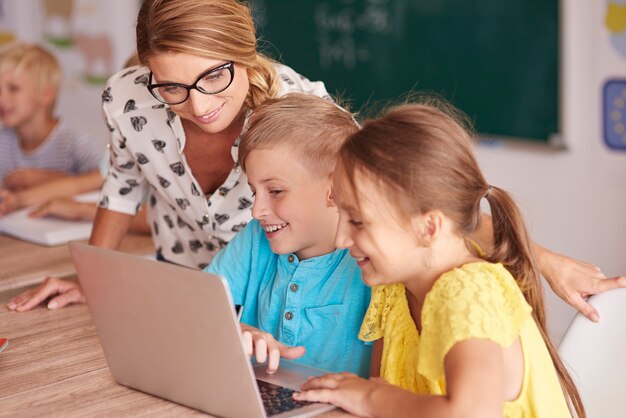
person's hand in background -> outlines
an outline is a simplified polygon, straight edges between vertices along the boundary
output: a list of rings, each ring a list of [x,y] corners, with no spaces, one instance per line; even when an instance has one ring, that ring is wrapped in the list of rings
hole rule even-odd
[[[7,189],[0,189],[0,216],[5,215],[19,208],[20,204],[19,203],[19,199],[18,194],[12,192]]]
[[[69,220],[93,220],[95,216],[97,208],[96,204],[89,202],[79,202],[70,198],[62,197],[55,198],[39,206],[29,214],[30,217],[39,218],[49,216]]]
[[[3,178],[2,187],[12,191],[17,191],[22,190],[45,183],[52,180],[67,177],[70,175],[59,171],[55,171],[33,168],[20,168],[9,173]]]

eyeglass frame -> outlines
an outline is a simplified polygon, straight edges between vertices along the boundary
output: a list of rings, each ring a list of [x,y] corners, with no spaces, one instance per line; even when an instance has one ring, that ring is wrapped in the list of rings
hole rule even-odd
[[[176,105],[184,103],[189,97],[191,89],[195,89],[204,94],[211,95],[220,93],[230,87],[234,79],[234,61],[230,61],[228,62],[203,72],[196,80],[193,84],[189,85],[178,83],[164,83],[148,84],[147,87],[152,96],[160,102],[169,105]],[[231,78],[228,84],[224,88],[214,92],[209,92],[202,89],[198,86],[199,81],[210,74],[224,69],[228,69],[230,73]],[[165,86],[170,86],[181,87],[186,89],[187,94],[183,100],[176,102],[168,102],[158,96],[153,90]],[[152,81],[153,75],[152,71],[150,71],[149,78],[149,82]]]

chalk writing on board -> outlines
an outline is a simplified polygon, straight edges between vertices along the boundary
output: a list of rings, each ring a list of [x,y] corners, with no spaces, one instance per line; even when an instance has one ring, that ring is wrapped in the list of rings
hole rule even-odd
[[[350,70],[354,69],[359,64],[368,62],[371,57],[371,52],[367,44],[358,40],[363,38],[363,34],[371,34],[384,35],[388,34],[393,26],[392,16],[389,11],[390,0],[367,0],[363,2],[356,2],[347,0],[339,7],[331,1],[321,1],[315,6],[314,19],[318,40],[320,67],[326,69],[337,66]],[[356,3],[360,3],[360,7],[356,8]]]

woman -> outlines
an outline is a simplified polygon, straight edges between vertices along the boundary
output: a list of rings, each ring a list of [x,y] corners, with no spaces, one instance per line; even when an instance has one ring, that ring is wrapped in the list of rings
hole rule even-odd
[[[238,139],[245,125],[248,112],[268,98],[296,90],[327,97],[323,82],[312,83],[287,67],[273,62],[257,52],[254,24],[249,7],[232,0],[145,0],[140,10],[137,22],[137,50],[140,62],[145,66],[123,70],[111,78],[102,96],[107,122],[112,134],[110,144],[112,166],[104,186],[90,241],[93,245],[116,249],[129,227],[146,190],[149,222],[158,258],[195,268],[204,268],[216,253],[249,221],[253,196],[236,160]],[[588,316],[596,312],[582,297],[618,286],[617,280],[608,280],[593,266],[538,248],[544,275],[561,297],[579,309],[586,309]],[[10,310],[27,311],[51,295],[60,294],[48,302],[48,308],[58,308],[69,303],[85,301],[77,283],[48,279],[41,286],[19,295],[8,304]]]
[[[272,62],[257,52],[254,25],[249,9],[240,3],[224,0],[207,2],[202,0],[146,1],[140,11],[137,23],[137,48],[140,61],[145,67],[122,72],[112,77],[103,95],[103,106],[111,132],[112,173],[104,184],[102,200],[90,243],[116,249],[128,228],[128,215],[134,214],[148,185],[149,221],[159,257],[175,263],[197,268],[205,268],[217,250],[224,246],[248,221],[252,194],[236,161],[238,139],[243,129],[248,111],[268,98],[290,91],[303,91],[323,96],[328,95],[322,83],[311,83],[289,68]]]

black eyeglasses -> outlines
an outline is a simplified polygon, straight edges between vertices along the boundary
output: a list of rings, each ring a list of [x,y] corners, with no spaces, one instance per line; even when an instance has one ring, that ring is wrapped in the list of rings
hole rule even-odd
[[[192,85],[187,85],[179,83],[164,83],[150,84],[146,87],[154,97],[161,102],[170,105],[176,105],[184,102],[188,99],[190,90],[195,89],[204,94],[217,94],[227,89],[232,83],[234,76],[234,62],[231,61],[202,73]],[[152,80],[152,72],[150,72],[150,83]]]

